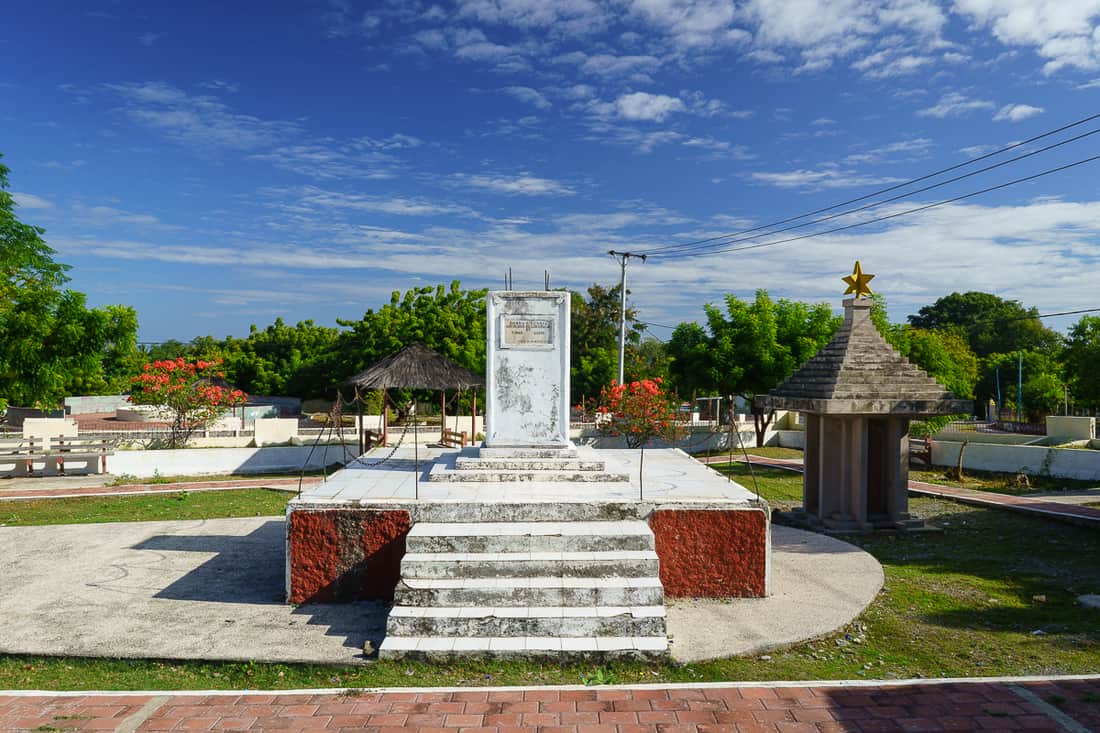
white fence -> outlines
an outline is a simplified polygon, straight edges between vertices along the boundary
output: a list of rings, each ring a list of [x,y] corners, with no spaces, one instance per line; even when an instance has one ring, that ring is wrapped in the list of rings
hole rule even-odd
[[[1072,449],[1035,446],[969,442],[963,453],[963,463],[964,469],[1035,475],[1048,475],[1052,477],[1100,481],[1100,450],[1089,448]],[[955,466],[962,443],[935,439],[932,444],[932,464],[940,466]]]
[[[326,445],[314,447],[305,445],[258,448],[216,448],[138,451],[119,451],[107,458],[107,471],[115,476],[124,474],[140,478],[177,475],[208,475],[291,472],[302,470],[316,470],[335,463],[345,463],[353,459],[357,451],[354,446]]]

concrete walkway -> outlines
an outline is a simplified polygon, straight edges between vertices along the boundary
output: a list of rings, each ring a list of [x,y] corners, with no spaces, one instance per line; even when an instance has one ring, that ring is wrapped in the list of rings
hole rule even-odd
[[[183,659],[241,660],[362,664],[364,641],[378,648],[385,629],[388,608],[375,603],[286,605],[284,601],[285,522],[283,517],[19,527],[0,527],[0,588],[20,591],[0,594],[0,653]],[[775,526],[772,551],[773,596],[763,599],[670,603],[667,619],[674,659],[686,661],[754,652],[829,633],[851,621],[874,599],[884,581],[880,564],[863,550],[834,538]]]
[[[6,731],[65,730],[162,731],[253,730],[335,731],[345,733],[417,731],[436,733],[704,733],[759,731],[765,733],[820,733],[886,731],[1043,731],[1081,733],[1100,730],[1100,677],[1031,679],[912,681],[892,683],[737,683],[702,685],[651,685],[627,687],[567,687],[342,691],[146,693],[40,693],[0,692],[0,729]]]
[[[919,495],[950,499],[965,504],[998,508],[1036,516],[1040,516],[1081,526],[1100,527],[1100,509],[1081,505],[1081,491],[1064,497],[1046,492],[1020,496],[946,486],[910,480],[908,486],[910,492]],[[749,454],[748,459],[753,464],[800,472],[804,470],[802,461],[797,459],[776,459]],[[699,457],[703,463],[728,463],[728,456]],[[733,458],[738,462],[746,462],[743,454]],[[1100,503],[1100,491],[1091,499]]]

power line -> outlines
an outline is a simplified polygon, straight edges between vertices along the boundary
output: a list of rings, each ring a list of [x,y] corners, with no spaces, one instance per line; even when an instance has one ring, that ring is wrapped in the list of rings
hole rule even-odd
[[[905,216],[977,196],[1059,172],[1100,159],[1100,154],[1000,184],[910,209],[839,227],[769,242],[710,250],[698,253],[682,253],[676,256],[683,257],[695,255],[706,256],[729,252],[743,251],[779,245],[848,230]]]
[[[660,246],[645,250],[647,254],[684,248],[718,241],[771,228],[863,201],[885,193],[891,192],[981,161],[1084,124],[1100,117],[1100,112],[1019,142],[1008,145],[996,150],[971,159],[874,192],[801,214],[752,228],[689,242]]]
[[[1095,312],[1100,312],[1100,308],[1088,308],[1043,314],[1031,314],[1020,316],[1015,316],[971,321],[969,325],[974,325],[990,323],[998,323],[1046,318]]]
[[[696,245],[692,249],[700,252],[713,247],[738,243],[818,224],[871,209],[957,182],[964,179],[1008,165],[1099,133],[1100,127],[1088,132],[1012,158],[949,179],[855,208],[775,230],[735,239],[727,239],[723,242],[706,245]],[[673,254],[684,254],[685,249]]]

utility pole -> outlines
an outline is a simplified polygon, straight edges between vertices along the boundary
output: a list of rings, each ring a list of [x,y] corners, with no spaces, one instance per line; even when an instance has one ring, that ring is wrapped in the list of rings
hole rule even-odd
[[[618,369],[618,383],[622,386],[624,379],[625,339],[626,280],[626,268],[628,259],[632,257],[640,259],[644,263],[648,255],[610,250],[608,254],[618,259],[621,266],[621,275],[620,286],[621,294],[620,335]]]
[[[1017,412],[1017,422],[1022,422],[1023,414],[1022,372],[1022,351],[1018,351],[1018,389]]]

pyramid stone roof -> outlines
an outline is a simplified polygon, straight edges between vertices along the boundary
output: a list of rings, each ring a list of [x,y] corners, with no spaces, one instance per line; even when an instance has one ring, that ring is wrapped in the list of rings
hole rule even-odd
[[[852,297],[844,301],[845,321],[830,342],[786,380],[768,394],[756,396],[756,407],[835,415],[890,415],[909,416],[966,413],[972,411],[972,401],[958,399],[935,380],[896,351],[880,334],[870,318],[871,301]]]

